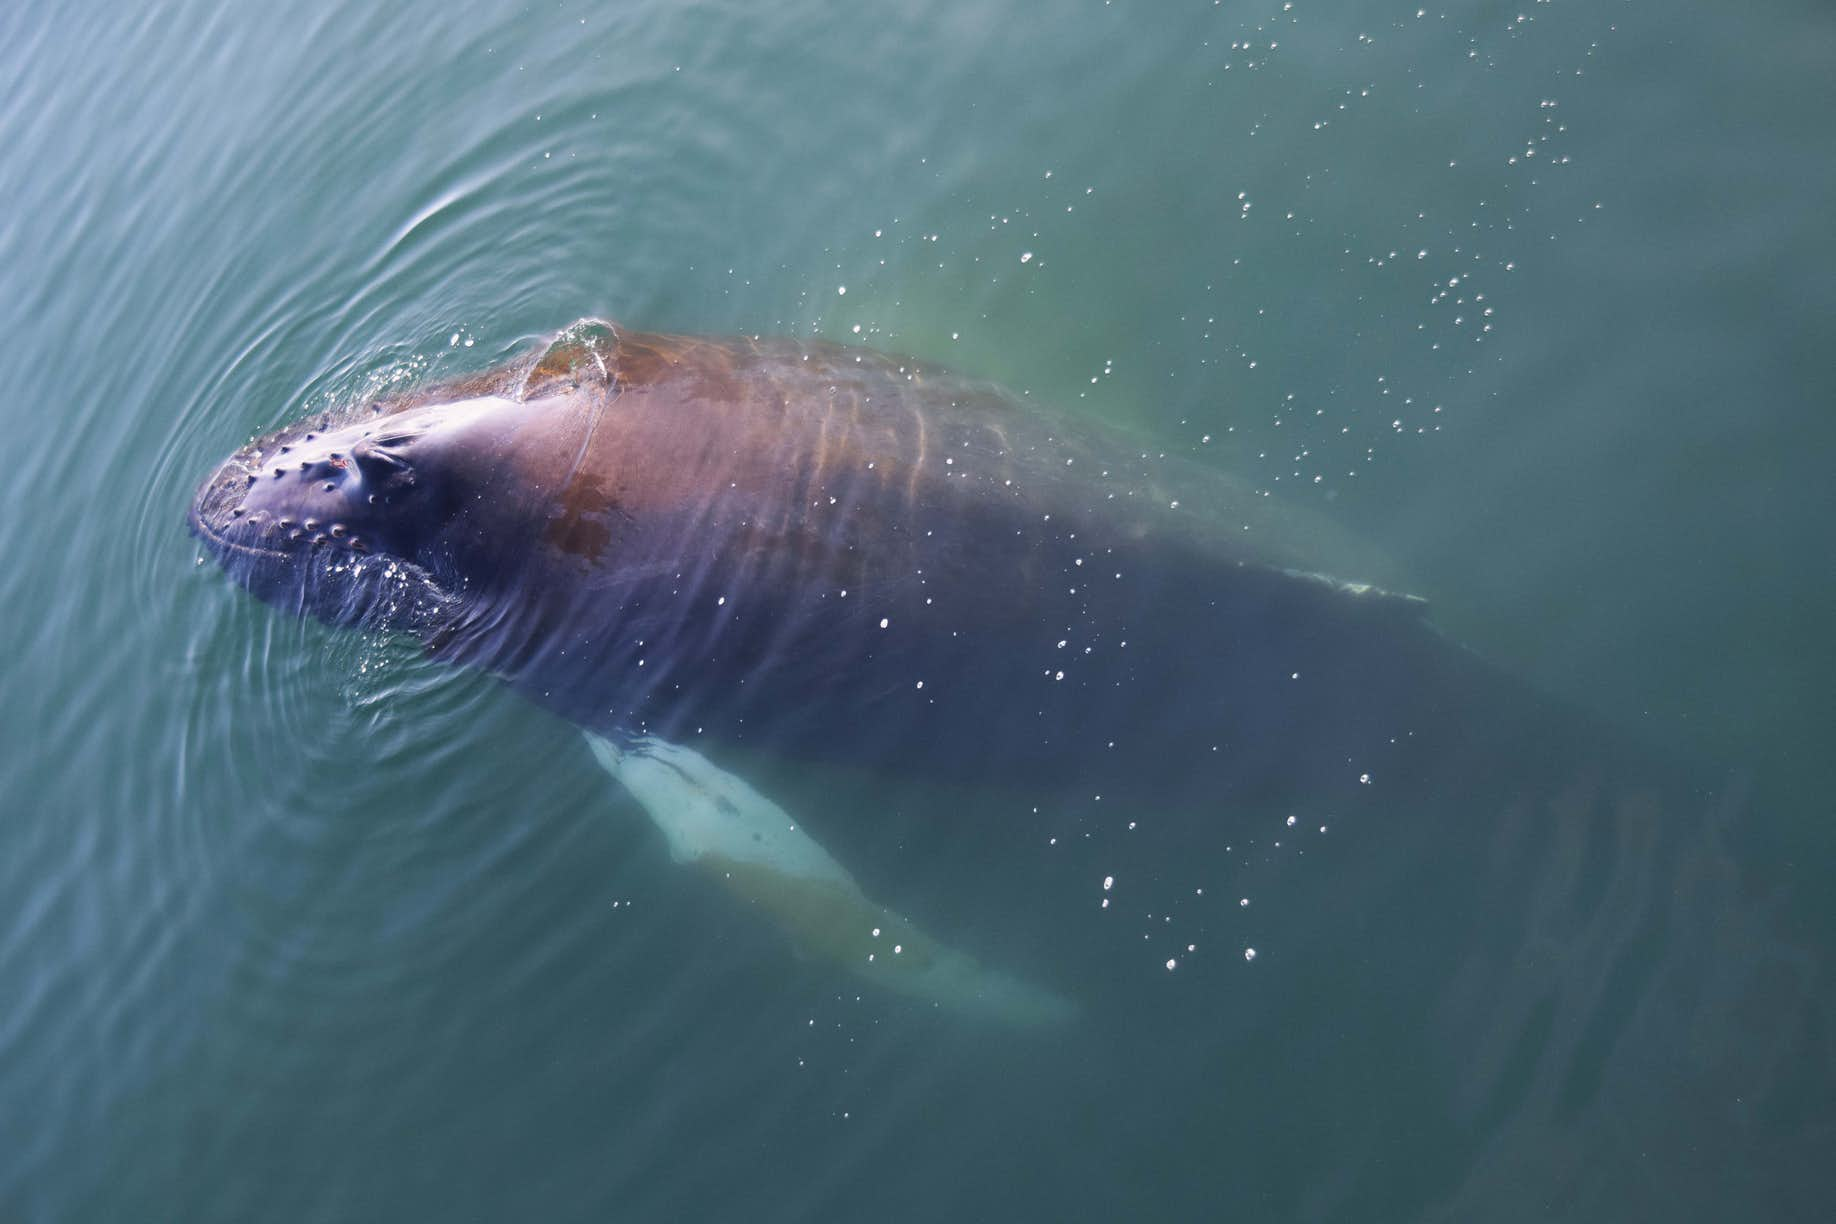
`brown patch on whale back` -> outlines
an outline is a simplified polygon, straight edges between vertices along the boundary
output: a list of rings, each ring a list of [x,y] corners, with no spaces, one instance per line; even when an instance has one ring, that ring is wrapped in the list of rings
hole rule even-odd
[[[843,484],[911,489],[910,472],[926,463],[926,413],[891,374],[891,359],[830,344],[627,333],[620,336],[617,371],[620,399],[609,425],[620,440],[618,452],[598,448],[589,463],[635,453],[647,459],[635,480],[633,506],[700,503],[711,488],[799,485],[799,495],[837,494]]]
[[[558,513],[551,519],[544,538],[557,550],[590,563],[600,560],[613,538],[612,523],[621,513],[604,483],[591,472],[578,471],[563,490]]]
[[[615,562],[620,538],[655,521],[674,522],[707,550],[739,563],[738,578],[770,576],[775,585],[811,590],[856,589],[876,573],[909,573],[928,527],[951,516],[966,498],[1011,496],[1009,442],[989,415],[937,402],[936,384],[917,390],[915,363],[822,342],[712,338],[621,331],[617,341],[614,394],[599,401],[596,388],[557,389],[552,409],[524,400],[535,412],[560,411],[588,422],[580,433],[551,429],[518,467],[526,478],[554,496],[545,541],[565,555],[596,566]]]
[[[680,382],[682,386],[671,390],[721,402],[733,402],[738,390],[736,373],[740,355],[731,342],[713,338],[649,333],[632,333],[621,337],[617,352],[616,372],[620,390],[642,390]]]
[[[691,344],[687,338],[661,336],[653,334],[639,334],[622,337],[617,354],[617,377],[621,388],[630,389],[648,387],[667,379],[681,362],[683,349]],[[673,344],[668,341],[682,341]]]

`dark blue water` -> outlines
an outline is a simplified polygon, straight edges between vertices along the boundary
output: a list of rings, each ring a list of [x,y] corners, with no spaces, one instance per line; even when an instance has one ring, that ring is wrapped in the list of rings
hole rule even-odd
[[[689,1219],[1825,1219],[1832,1199],[1831,816],[1831,364],[1836,23],[1821,6],[1174,4],[1037,4],[67,6],[0,13],[0,412],[13,458],[0,494],[0,1217],[10,1220]],[[1049,848],[997,862],[920,837],[940,812],[1004,814],[1014,792],[799,768],[759,744],[734,767],[832,840],[863,886],[951,941],[1075,998],[1084,1019],[1047,1030],[944,1017],[790,951],[780,933],[677,865],[568,724],[400,639],[304,623],[241,595],[204,562],[183,521],[196,482],[249,437],[310,411],[484,367],[590,313],[657,330],[819,336],[906,354],[1001,382],[1045,414],[1082,415],[1217,469],[1360,542],[1372,574],[1426,596],[1447,634],[1575,711],[1570,729],[1648,785],[1627,795],[1563,774],[1530,800],[1475,803],[1484,776],[1453,777],[1443,799],[1356,829],[1313,811],[1233,811],[1228,854],[1182,854],[1150,811],[1088,818],[1118,864],[1108,912],[1099,873],[1060,911]]]

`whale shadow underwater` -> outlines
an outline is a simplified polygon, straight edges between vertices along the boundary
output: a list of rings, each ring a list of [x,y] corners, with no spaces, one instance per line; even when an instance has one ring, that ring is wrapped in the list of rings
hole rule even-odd
[[[1197,970],[1244,975],[1283,1006],[1171,1021],[1191,1074],[1216,1072],[1229,1038],[1276,1031],[1329,992],[1367,998],[1369,1039],[1289,1051],[1433,1095],[1441,1121],[1419,1143],[1470,1146],[1470,1197],[1527,1174],[1589,1185],[1683,1103],[1729,1152],[1758,1152],[1810,1117],[1828,1135],[1827,1103],[1770,1125],[1731,1099],[1730,1082],[1787,1095],[1793,1066],[1826,1066],[1821,966],[1772,947],[1720,840],[1749,803],[1740,784],[1520,682],[1436,629],[1429,603],[1370,580],[1371,553],[1330,524],[1214,469],[1156,451],[924,363],[819,341],[649,335],[585,319],[502,367],[300,421],[237,450],[196,491],[189,524],[229,577],[268,603],[338,624],[412,634],[434,659],[486,672],[583,731],[591,756],[637,800],[678,862],[696,867],[809,956],[932,1008],[1029,1026],[1060,1025],[1124,992],[1136,1005],[1108,1020],[1145,1036]],[[1615,1143],[1568,1138],[1575,1118],[1629,1112]],[[987,898],[964,915],[924,908],[941,873],[953,894]],[[928,811],[878,797],[903,781],[945,799]],[[1497,1135],[1533,1123],[1554,1137],[1526,1156]],[[841,778],[821,813],[795,777]],[[1378,1112],[1345,1123],[1382,1130]]]

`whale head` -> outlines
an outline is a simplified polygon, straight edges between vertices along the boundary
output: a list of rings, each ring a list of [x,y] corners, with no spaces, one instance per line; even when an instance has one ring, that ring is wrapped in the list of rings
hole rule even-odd
[[[466,457],[476,448],[475,425],[499,400],[479,400],[429,406],[395,414],[368,413],[345,423],[321,417],[299,422],[252,442],[225,459],[198,488],[188,512],[191,530],[231,578],[262,599],[339,624],[395,624],[426,613],[426,598],[402,600],[404,584],[432,597],[452,589],[455,528],[462,508],[476,494],[477,473]]]

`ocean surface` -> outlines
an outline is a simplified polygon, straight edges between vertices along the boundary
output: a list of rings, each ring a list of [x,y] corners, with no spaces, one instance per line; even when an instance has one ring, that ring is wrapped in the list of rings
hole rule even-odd
[[[0,1220],[21,1221],[1827,1220],[1836,1208],[1836,754],[1836,480],[1835,13],[1818,1],[1403,4],[965,0],[919,3],[72,3],[0,9],[0,678]],[[1077,1001],[1079,1021],[1040,1029],[942,1014],[804,957],[720,890],[682,870],[568,724],[402,640],[298,621],[226,583],[185,529],[189,496],[218,460],[260,432],[364,394],[480,370],[588,314],[655,331],[792,335],[862,344],[999,382],[1041,412],[1097,419],[1148,448],[1198,459],[1356,535],[1449,635],[1646,759],[1703,781],[1700,804],[1509,802],[1318,833],[1321,813],[1218,812],[1242,840],[1216,859],[1124,848],[1133,812],[1088,821],[1137,871],[1081,882],[1073,923],[1030,887],[1053,850],[956,874],[904,849],[929,812],[1008,802],[936,783],[821,776],[756,751],[747,778],[817,828],[877,897]],[[1112,937],[1093,952],[1052,940],[1101,920]]]

